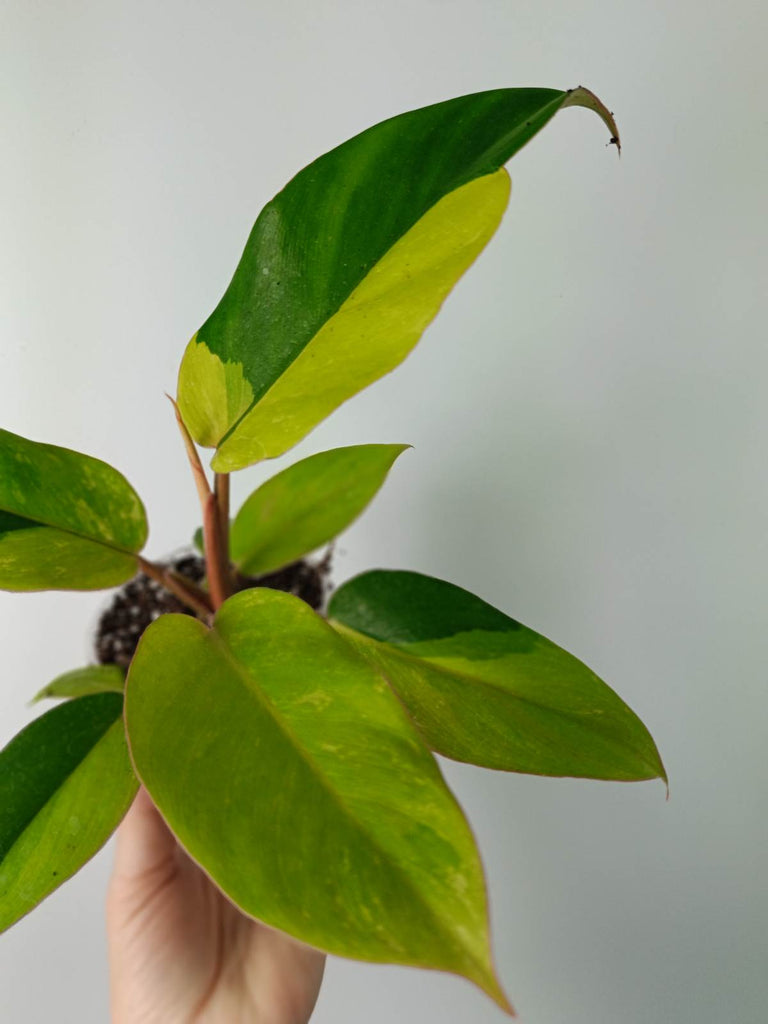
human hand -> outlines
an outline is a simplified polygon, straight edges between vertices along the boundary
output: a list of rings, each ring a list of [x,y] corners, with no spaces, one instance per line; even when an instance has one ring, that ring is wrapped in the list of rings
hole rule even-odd
[[[325,956],[243,915],[181,849],[143,787],[118,831],[116,856],[107,902],[107,923],[110,964],[112,1024],[307,1024],[317,999],[324,968]]]

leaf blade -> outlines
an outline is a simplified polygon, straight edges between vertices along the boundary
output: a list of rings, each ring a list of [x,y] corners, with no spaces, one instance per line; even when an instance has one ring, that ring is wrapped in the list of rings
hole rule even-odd
[[[615,135],[612,117],[587,90],[502,89],[460,97],[394,117],[341,144],[304,169],[261,211],[231,283],[217,308],[189,343],[179,375],[179,404],[190,431],[199,443],[220,448],[214,459],[214,469],[225,473],[286,450],[340,403],[397,365],[411,349],[457,279],[483,248],[497,226],[508,198],[508,183],[501,167],[565,105],[581,104],[597,111]],[[392,340],[393,350],[349,371],[350,335],[359,336],[356,354],[369,343],[359,317],[342,314],[379,266],[395,251],[422,221],[435,228],[435,212],[440,203],[456,203],[464,196],[460,216],[465,236],[475,234],[474,243],[435,239],[424,265],[425,252],[410,248],[417,269],[449,259],[456,247],[466,249],[463,264],[415,311],[406,304],[392,319],[408,321]],[[309,383],[316,358],[336,363],[324,376],[320,399]],[[437,217],[439,231],[449,232],[451,216]],[[340,351],[334,353],[331,322],[336,320]],[[348,371],[351,379],[341,388],[338,378]],[[313,409],[295,408],[311,399]],[[374,335],[371,344],[383,348]]]
[[[340,404],[398,366],[412,350],[450,292],[492,237],[506,208],[509,196],[509,177],[504,170],[470,182],[442,198],[380,259],[334,315],[330,317],[257,403],[241,419],[219,446],[211,465],[218,472],[233,471],[259,459],[275,457],[288,450]]]
[[[128,757],[121,715],[122,699],[118,694],[102,694],[78,699],[51,709],[24,729],[0,753],[0,932],[10,927],[86,863],[108,839],[130,805],[137,788]]]
[[[403,700],[429,745],[444,756],[500,770],[628,781],[667,777],[663,764],[647,728],[627,705],[583,663],[546,639],[461,588],[420,574],[377,570],[352,579],[335,592],[328,607],[331,620],[384,675]]]
[[[86,666],[61,674],[40,690],[32,699],[32,704],[47,698],[58,699],[68,699],[108,692],[122,693],[124,691],[125,671],[119,666],[112,664],[99,664]]]
[[[186,849],[245,912],[316,947],[358,959],[419,964],[464,973],[505,1005],[490,964],[484,884],[472,836],[436,765],[394,697],[379,677],[308,607],[291,596],[257,588],[234,596],[220,609],[212,631],[185,616],[163,616],[146,631],[129,672],[125,715],[135,767],[151,796]],[[291,658],[286,657],[286,637],[291,637]]]
[[[136,557],[61,531],[31,524],[28,528],[0,534],[0,589],[16,592],[31,592],[43,590],[89,590],[109,588],[123,583],[136,573]]]
[[[251,494],[237,513],[230,532],[231,558],[243,573],[253,576],[262,575],[283,567],[314,551],[340,534],[362,513],[381,486],[394,461],[409,446],[405,445],[358,445],[334,449],[305,458],[272,477]]]
[[[136,572],[136,555],[148,537],[146,515],[137,493],[119,472],[102,461],[61,447],[35,442],[0,429],[0,588],[23,591],[47,589],[97,589],[122,583]]]

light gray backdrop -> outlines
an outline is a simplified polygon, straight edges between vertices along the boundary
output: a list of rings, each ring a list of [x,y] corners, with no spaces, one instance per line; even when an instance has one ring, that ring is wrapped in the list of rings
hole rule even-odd
[[[197,522],[195,499],[167,402],[184,344],[221,296],[259,207],[307,161],[361,129],[393,113],[467,92],[509,85],[593,87],[617,114],[626,145],[620,161],[595,116],[567,109],[511,165],[514,198],[499,233],[403,368],[340,410],[288,458],[352,442],[412,442],[372,510],[344,537],[335,567],[338,581],[369,565],[415,568],[463,584],[578,654],[614,685],[651,727],[670,771],[671,801],[660,784],[624,785],[506,776],[445,764],[485,853],[499,970],[525,1024],[763,1024],[768,1000],[766,849],[766,523],[768,519],[765,192],[768,177],[764,85],[766,8],[751,0],[727,3],[533,0],[357,0],[205,3],[4,1],[0,13],[0,424],[16,432],[93,453],[119,466],[145,497],[151,517],[150,555],[163,556],[187,539]],[[108,1018],[102,906],[110,848],[0,942],[0,1013],[4,1024],[99,1024]],[[58,671],[82,664],[103,595],[0,596],[0,741],[29,721],[28,697]],[[333,961],[314,1018],[316,1024],[502,1022],[504,1015],[466,982],[438,974]],[[239,498],[276,467],[243,473]]]

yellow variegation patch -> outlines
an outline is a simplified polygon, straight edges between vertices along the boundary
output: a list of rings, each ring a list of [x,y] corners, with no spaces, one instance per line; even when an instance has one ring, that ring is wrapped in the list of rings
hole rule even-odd
[[[198,341],[196,333],[189,342],[181,365],[178,384],[178,404],[184,421],[190,432],[202,446],[216,447],[231,427],[249,408],[253,400],[253,389],[244,376],[241,363],[224,362],[203,343]]]
[[[500,222],[509,200],[510,180],[504,169],[472,181],[442,198],[389,250],[297,358],[219,447],[211,465],[217,472],[229,472],[284,453],[343,402],[398,365],[408,355],[439,310],[449,292],[487,244]]]

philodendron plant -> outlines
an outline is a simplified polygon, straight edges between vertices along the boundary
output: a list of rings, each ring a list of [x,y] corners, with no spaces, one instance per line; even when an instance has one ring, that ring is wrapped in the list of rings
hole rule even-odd
[[[99,589],[123,585],[138,573],[177,604],[179,612],[156,616],[126,658],[65,673],[41,692],[62,701],[30,724],[0,753],[0,930],[9,927],[82,866],[106,842],[143,784],[180,844],[242,912],[323,951],[350,958],[442,969],[469,978],[511,1013],[492,964],[486,894],[479,854],[466,819],[440,772],[434,754],[503,771],[627,781],[666,778],[658,752],[646,728],[621,699],[581,662],[541,635],[454,584],[409,571],[373,570],[337,588],[325,610],[255,581],[300,561],[343,531],[369,503],[406,445],[369,443],[315,454],[283,470],[256,490],[230,522],[229,474],[288,451],[340,404],[398,365],[413,347],[449,292],[495,232],[509,199],[508,160],[562,108],[580,104],[598,113],[619,145],[613,117],[592,93],[581,89],[504,89],[469,95],[406,113],[376,125],[320,157],[294,177],[259,215],[227,293],[185,349],[179,372],[176,412],[202,505],[204,566],[196,577],[142,556],[148,527],[142,502],[121,473],[95,458],[0,431],[0,587],[14,591]],[[200,459],[199,446],[213,449],[212,482]]]

